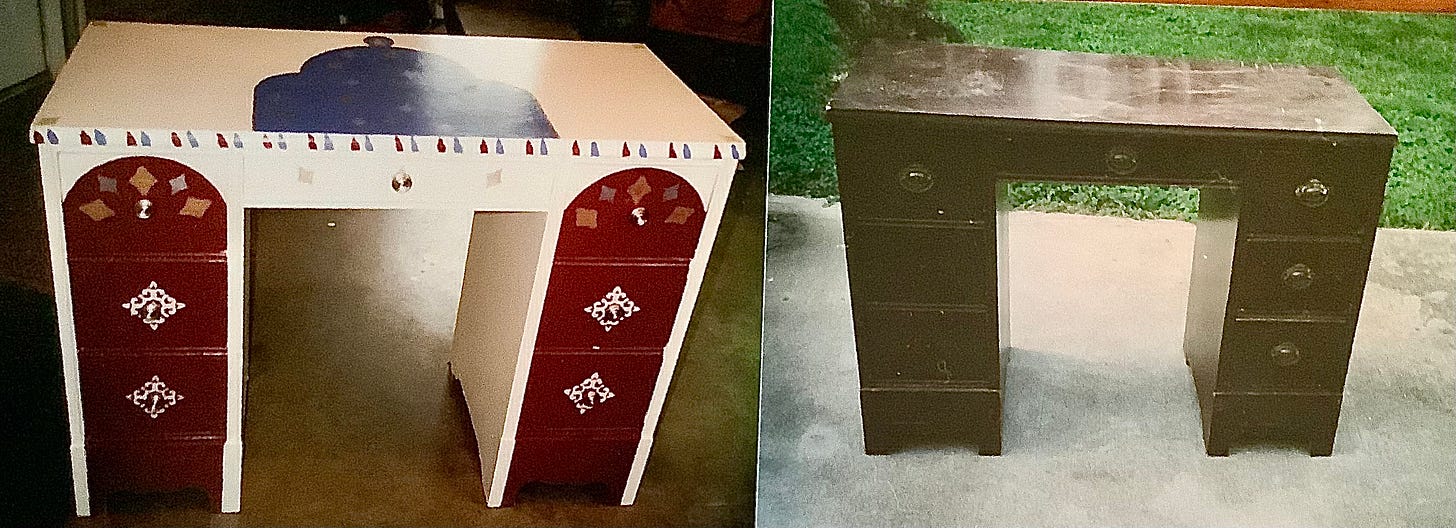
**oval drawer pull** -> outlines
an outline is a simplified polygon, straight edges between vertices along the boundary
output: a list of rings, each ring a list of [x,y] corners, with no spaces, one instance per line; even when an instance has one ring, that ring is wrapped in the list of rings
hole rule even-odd
[[[1296,188],[1294,192],[1297,199],[1304,205],[1311,208],[1317,208],[1323,205],[1328,201],[1330,188],[1318,179],[1311,179]]]
[[[136,217],[143,220],[148,219],[152,216],[151,209],[153,203],[147,199],[141,199],[136,204]]]
[[[412,187],[412,177],[402,170],[396,173],[391,182],[392,188],[397,192],[401,193],[408,192]]]
[[[1106,155],[1106,165],[1108,170],[1116,174],[1123,175],[1127,175],[1133,173],[1136,169],[1137,163],[1136,154],[1126,148],[1114,148]]]
[[[1293,344],[1288,342],[1284,342],[1273,347],[1270,352],[1271,357],[1276,364],[1282,367],[1288,367],[1294,365],[1299,362],[1301,354],[1300,350]]]
[[[1284,270],[1282,277],[1283,281],[1287,287],[1296,290],[1303,290],[1309,288],[1314,282],[1313,270],[1308,266],[1302,263],[1297,263]]]
[[[637,226],[645,226],[647,222],[647,213],[645,207],[637,207],[632,210],[631,214]]]
[[[927,191],[933,186],[934,180],[933,176],[923,170],[916,168],[912,168],[902,172],[899,179],[900,186],[911,193],[919,194]]]

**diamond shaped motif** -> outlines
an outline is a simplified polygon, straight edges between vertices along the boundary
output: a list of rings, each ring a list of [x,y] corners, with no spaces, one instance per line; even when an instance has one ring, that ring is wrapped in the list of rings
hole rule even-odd
[[[143,289],[138,296],[132,298],[129,302],[122,305],[122,307],[128,309],[131,315],[139,317],[154,330],[186,305],[167,294],[163,289],[159,288],[156,282],[152,281],[147,288]]]
[[[636,312],[641,310],[618,286],[602,298],[585,309],[597,322],[603,326],[605,331],[609,331],[615,326]]]
[[[600,377],[598,372],[594,372],[591,376],[580,383],[564,391],[567,397],[574,403],[580,414],[584,414],[588,410],[592,409],[595,405],[603,402],[615,396]]]
[[[125,397],[152,418],[156,418],[172,405],[176,405],[183,397],[174,390],[169,388],[155,374],[149,382],[144,383],[142,387]]]

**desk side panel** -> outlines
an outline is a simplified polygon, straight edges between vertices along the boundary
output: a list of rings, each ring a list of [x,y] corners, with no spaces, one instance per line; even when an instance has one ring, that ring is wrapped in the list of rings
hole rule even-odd
[[[1199,214],[1197,222],[1184,341],[1184,352],[1193,377],[1200,406],[1202,424],[1207,442],[1225,317],[1227,310],[1230,280],[1238,222],[1239,201],[1235,190],[1219,188],[1204,188],[1200,190]]]
[[[451,372],[459,382],[468,407],[480,454],[482,479],[488,491],[499,452],[520,347],[529,311],[525,309],[531,296],[547,213],[476,213],[473,221],[450,362]]]

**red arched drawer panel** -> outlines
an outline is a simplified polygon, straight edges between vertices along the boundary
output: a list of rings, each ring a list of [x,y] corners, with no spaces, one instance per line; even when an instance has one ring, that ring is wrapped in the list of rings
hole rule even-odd
[[[545,429],[614,428],[641,429],[646,410],[651,399],[662,360],[661,353],[631,354],[592,353],[588,354],[549,354],[537,353],[532,358],[529,378],[523,401],[519,429],[523,431]]]
[[[222,438],[225,432],[227,391],[227,357],[224,350],[183,354],[80,354],[80,369],[82,403],[87,437],[91,439],[150,442],[168,438],[210,436]]]
[[[204,257],[194,258],[99,260],[72,259],[70,264],[77,343],[80,349],[99,347],[133,350],[178,347],[225,347],[227,334],[227,267],[223,257]]]
[[[89,170],[69,190],[63,202],[63,212],[68,252],[71,256],[197,253],[220,253],[226,250],[226,206],[219,192],[205,177],[181,163],[168,159],[146,156],[116,158]]]
[[[589,257],[690,259],[694,254],[706,215],[702,201],[698,193],[687,180],[671,172],[654,168],[634,168],[608,175],[582,191],[565,210],[557,248],[557,258]]]
[[[661,348],[665,346],[672,329],[682,297],[688,270],[687,265],[625,265],[596,262],[577,263],[556,261],[553,268],[543,307],[542,320],[536,342],[536,349],[566,349],[584,350],[622,348]]]

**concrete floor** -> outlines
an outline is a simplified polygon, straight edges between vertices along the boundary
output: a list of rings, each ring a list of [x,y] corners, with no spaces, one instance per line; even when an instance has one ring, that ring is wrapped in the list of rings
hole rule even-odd
[[[1012,342],[1005,379],[1004,456],[983,458],[966,449],[918,450],[874,458],[863,454],[857,393],[858,385],[839,208],[816,200],[770,196],[760,441],[758,523],[764,526],[1456,526],[1456,316],[1452,310],[1456,281],[1456,232],[1379,231],[1352,357],[1334,457],[1312,459],[1300,449],[1242,445],[1227,459],[1204,456],[1196,399],[1181,349],[1194,228],[1189,223],[1019,212],[1010,214]]]

